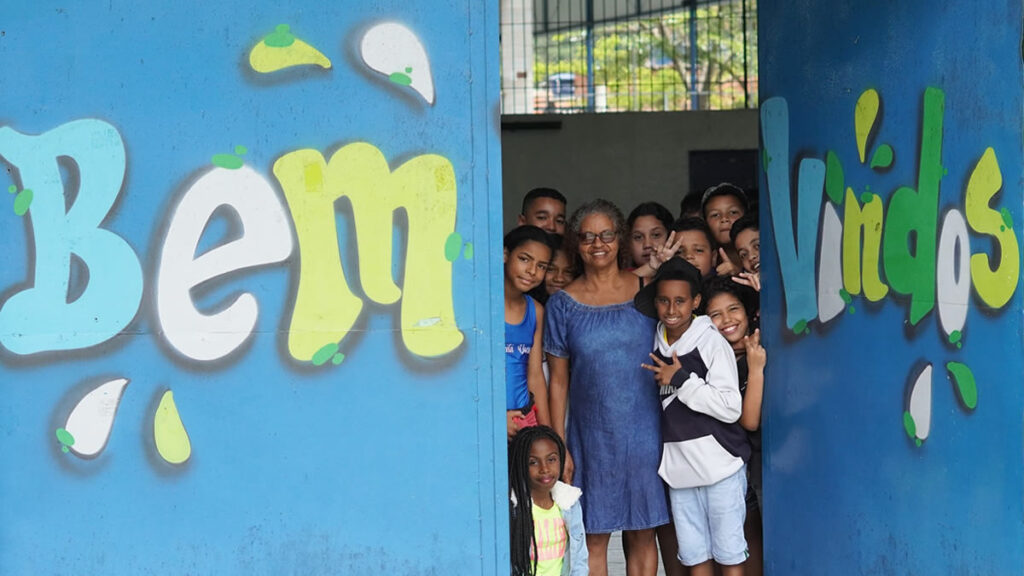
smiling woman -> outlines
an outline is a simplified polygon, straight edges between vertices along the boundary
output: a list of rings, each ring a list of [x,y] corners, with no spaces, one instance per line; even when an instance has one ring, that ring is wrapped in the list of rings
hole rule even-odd
[[[655,322],[638,312],[631,303],[641,283],[635,275],[624,270],[626,227],[621,211],[607,200],[594,200],[575,210],[567,226],[567,250],[576,255],[582,275],[548,300],[544,342],[550,369],[550,418],[556,432],[568,442],[564,479],[583,490],[583,506],[591,573],[606,574],[608,544],[611,532],[622,531],[630,575],[653,576],[657,568],[657,552],[653,528],[669,522],[663,486],[657,473],[660,457],[658,388],[641,366],[649,351]],[[572,404],[567,426],[565,417],[567,401]]]

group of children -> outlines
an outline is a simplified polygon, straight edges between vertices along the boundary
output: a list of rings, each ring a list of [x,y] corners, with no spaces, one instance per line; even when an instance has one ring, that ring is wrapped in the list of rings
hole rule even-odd
[[[659,474],[665,483],[673,522],[657,531],[667,576],[712,574],[717,567],[722,575],[761,574],[760,419],[766,357],[759,333],[759,224],[742,189],[725,182],[683,199],[677,220],[666,207],[654,202],[641,203],[627,219],[629,263],[645,282],[633,301],[637,311],[658,320],[650,357],[642,366],[651,372],[662,404],[662,455]],[[506,419],[509,442],[510,531],[512,575],[588,575],[587,551],[579,489],[562,482],[567,448],[550,426],[542,342],[546,298],[570,284],[578,274],[578,258],[562,248],[567,199],[555,189],[537,188],[526,194],[517,226],[504,238],[504,285],[506,336]],[[665,259],[666,248],[676,255]]]

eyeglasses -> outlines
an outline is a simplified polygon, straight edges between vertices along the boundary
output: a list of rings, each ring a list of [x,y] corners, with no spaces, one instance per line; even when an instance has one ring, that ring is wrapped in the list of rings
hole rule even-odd
[[[585,232],[580,235],[580,244],[585,245],[592,245],[598,237],[604,244],[611,244],[617,237],[617,232],[612,230],[606,230],[596,234],[589,232]]]

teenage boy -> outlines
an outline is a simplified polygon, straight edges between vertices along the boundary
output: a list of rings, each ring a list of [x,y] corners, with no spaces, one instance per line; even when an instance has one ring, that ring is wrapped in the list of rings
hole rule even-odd
[[[518,225],[531,225],[536,226],[550,233],[564,235],[566,207],[566,197],[556,189],[540,187],[531,190],[524,196],[521,213],[517,220]]]

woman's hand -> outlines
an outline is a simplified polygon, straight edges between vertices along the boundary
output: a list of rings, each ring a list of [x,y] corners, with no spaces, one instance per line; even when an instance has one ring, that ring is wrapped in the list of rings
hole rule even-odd
[[[733,281],[735,282],[752,288],[759,292],[761,288],[759,273],[742,272],[732,277]]]
[[[574,460],[567,448],[565,453],[566,459],[563,474],[563,482],[571,485],[572,483],[574,472]]]
[[[766,364],[766,351],[760,343],[760,333],[758,328],[753,333],[744,337],[743,342],[745,347],[748,366],[750,370],[763,371]]]
[[[672,378],[680,369],[680,364],[676,352],[673,350],[672,359],[672,363],[668,364],[664,362],[658,357],[652,353],[650,355],[655,365],[641,364],[641,367],[654,373],[655,380],[659,386],[666,386],[670,385]]]

